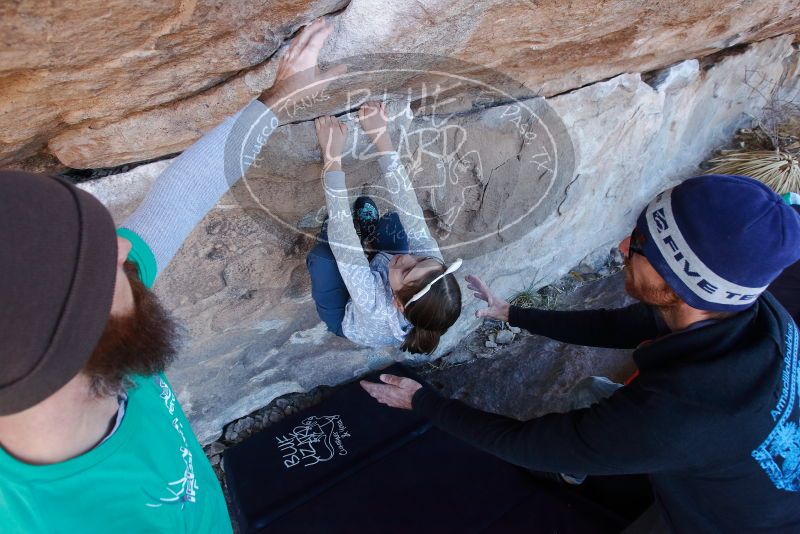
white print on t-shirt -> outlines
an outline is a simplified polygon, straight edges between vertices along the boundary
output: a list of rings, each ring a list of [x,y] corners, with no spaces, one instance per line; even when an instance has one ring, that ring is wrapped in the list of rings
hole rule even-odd
[[[147,503],[147,507],[160,507],[164,504],[180,504],[182,510],[186,502],[196,502],[196,495],[199,488],[195,476],[193,464],[193,455],[189,449],[182,424],[176,416],[172,421],[172,426],[180,436],[183,444],[179,449],[185,467],[182,478],[167,483],[166,491],[170,494],[166,497],[160,497],[158,503]],[[161,388],[161,396],[170,415],[174,415],[175,401],[175,395],[165,381],[159,377],[158,381]]]
[[[304,467],[309,467],[321,462],[330,461],[336,454],[343,456],[348,453],[343,444],[343,438],[351,437],[339,415],[332,416],[312,416],[305,419],[289,433],[282,436],[277,436],[278,447],[282,454],[285,467],[290,468],[302,463]]]
[[[165,406],[167,409],[170,415],[174,415],[175,399],[175,395],[166,383],[159,376],[159,385],[161,388],[161,392],[160,396],[164,402]]]

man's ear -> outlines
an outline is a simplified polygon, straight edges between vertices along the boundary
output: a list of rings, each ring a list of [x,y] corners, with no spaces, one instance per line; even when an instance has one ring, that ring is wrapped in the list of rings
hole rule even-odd
[[[402,313],[404,313],[405,306],[400,302],[396,295],[393,296],[393,300],[392,302],[395,308]]]
[[[128,239],[118,236],[117,237],[117,267],[121,268],[128,256],[128,255],[132,248],[132,244]]]

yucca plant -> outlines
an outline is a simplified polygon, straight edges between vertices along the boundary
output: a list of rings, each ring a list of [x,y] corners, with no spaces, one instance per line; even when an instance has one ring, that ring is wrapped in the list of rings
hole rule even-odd
[[[709,162],[713,165],[708,174],[732,174],[748,176],[761,181],[779,194],[800,191],[800,161],[797,156],[781,150],[761,151],[749,151],[727,150]]]
[[[751,129],[742,129],[737,134],[736,139],[737,149],[721,150],[720,155],[709,161],[710,166],[708,174],[734,174],[748,176],[761,181],[778,193],[800,192],[800,107],[790,102],[773,102],[765,109],[764,118],[755,121],[755,126]]]

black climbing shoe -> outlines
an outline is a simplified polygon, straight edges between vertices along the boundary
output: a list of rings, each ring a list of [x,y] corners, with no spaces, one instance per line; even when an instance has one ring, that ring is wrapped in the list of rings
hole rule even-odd
[[[357,233],[365,250],[371,248],[376,238],[379,213],[377,206],[372,199],[366,196],[361,196],[356,199],[353,208],[353,221]]]

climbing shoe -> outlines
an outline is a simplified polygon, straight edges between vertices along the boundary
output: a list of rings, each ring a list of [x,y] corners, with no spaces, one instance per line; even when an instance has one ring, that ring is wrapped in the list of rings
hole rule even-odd
[[[372,199],[366,196],[361,196],[356,199],[353,208],[353,221],[357,233],[365,250],[369,249],[375,241],[379,217],[379,212],[377,206]]]

